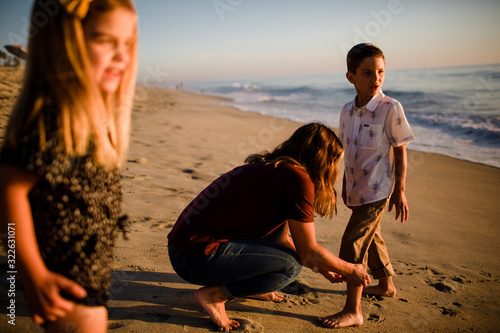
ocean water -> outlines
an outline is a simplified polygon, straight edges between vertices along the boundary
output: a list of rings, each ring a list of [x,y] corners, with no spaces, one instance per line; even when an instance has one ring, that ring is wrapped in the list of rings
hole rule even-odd
[[[439,154],[500,168],[500,64],[486,65],[412,69],[387,70],[383,91],[387,95],[396,99],[402,103],[408,120],[416,137],[416,141],[408,145],[408,149]],[[343,105],[355,97],[354,87],[345,79],[345,72],[319,75],[293,76],[256,79],[193,83],[185,85],[185,89],[190,91],[229,98],[232,102],[224,103],[242,110],[303,122],[319,121],[329,126],[338,127],[340,111]]]

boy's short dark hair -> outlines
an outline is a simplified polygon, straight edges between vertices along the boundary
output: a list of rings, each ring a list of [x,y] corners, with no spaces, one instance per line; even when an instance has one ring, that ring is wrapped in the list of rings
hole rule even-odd
[[[369,43],[360,43],[351,48],[347,55],[347,66],[348,72],[355,73],[357,69],[363,60],[368,57],[380,57],[385,60],[384,54],[381,49],[374,45]]]

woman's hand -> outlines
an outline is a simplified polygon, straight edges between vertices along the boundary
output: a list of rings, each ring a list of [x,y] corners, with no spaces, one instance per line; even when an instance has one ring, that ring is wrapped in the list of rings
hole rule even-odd
[[[314,223],[306,223],[295,221],[289,218],[288,222],[294,243],[303,266],[311,269],[315,272],[319,272],[331,282],[338,282],[339,276],[344,280],[357,286],[368,286],[371,281],[362,264],[355,265],[345,261],[334,255],[322,246],[316,242]],[[338,272],[337,274],[332,272]]]
[[[62,294],[78,299],[84,298],[87,294],[83,287],[63,276],[47,270],[44,274],[40,274],[26,281],[25,286],[27,303],[33,319],[36,324],[42,324],[48,321],[54,321],[65,316],[70,312],[74,310],[75,303],[64,298]]]
[[[371,282],[371,280],[368,274],[365,270],[362,264],[353,264],[352,267],[351,271],[347,274],[346,275],[346,280],[350,283],[354,284],[356,286],[361,286],[365,287],[369,285]]]
[[[332,283],[344,283],[345,281],[345,279],[342,275],[335,273],[331,271],[319,271],[319,273],[323,275],[326,279]]]

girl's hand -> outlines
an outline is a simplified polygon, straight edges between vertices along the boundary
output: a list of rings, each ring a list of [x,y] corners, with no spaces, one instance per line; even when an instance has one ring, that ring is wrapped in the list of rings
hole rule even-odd
[[[42,324],[48,321],[54,321],[66,316],[70,312],[74,310],[75,303],[64,298],[60,293],[64,293],[70,296],[78,299],[83,298],[87,295],[85,289],[76,283],[63,276],[47,270],[46,274],[37,275],[32,282],[26,285],[26,296],[29,309],[36,324]]]
[[[364,268],[363,265],[359,264],[354,264],[351,272],[346,276],[346,280],[351,283],[352,283],[356,286],[361,286],[365,287],[369,285],[371,282],[371,280]]]

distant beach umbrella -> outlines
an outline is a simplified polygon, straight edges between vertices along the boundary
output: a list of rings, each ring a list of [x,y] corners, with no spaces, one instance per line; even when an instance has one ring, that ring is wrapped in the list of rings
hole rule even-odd
[[[10,45],[4,45],[5,49],[11,53],[12,54],[24,60],[26,60],[28,55],[27,50],[24,46],[16,44],[12,44]]]

